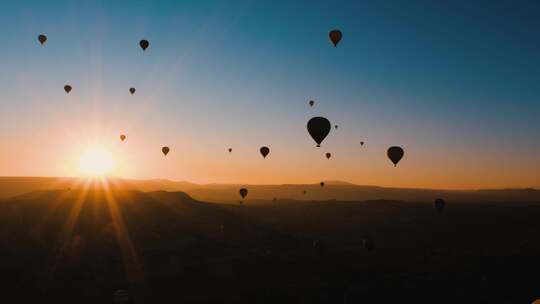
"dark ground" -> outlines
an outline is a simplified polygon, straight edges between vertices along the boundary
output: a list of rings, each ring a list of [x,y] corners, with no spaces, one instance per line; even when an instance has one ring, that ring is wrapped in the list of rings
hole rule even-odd
[[[442,214],[437,213],[431,204],[388,201],[346,202],[305,202],[285,200],[227,205],[196,202],[184,193],[113,191],[114,202],[107,204],[107,195],[101,191],[92,191],[80,201],[81,191],[66,191],[35,192],[0,202],[0,287],[6,299],[16,297],[18,302],[63,303],[115,303],[114,292],[120,289],[128,290],[131,303],[463,303],[530,303],[540,296],[540,206],[506,203],[447,202],[447,207]],[[365,237],[375,241],[375,249],[370,252],[364,249],[362,241]],[[119,214],[124,223],[112,219]]]

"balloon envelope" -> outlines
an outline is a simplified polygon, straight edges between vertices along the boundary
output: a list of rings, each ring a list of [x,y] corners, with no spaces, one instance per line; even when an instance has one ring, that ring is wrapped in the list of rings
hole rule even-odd
[[[320,182],[320,186],[323,187],[325,186],[325,183],[324,182]]]
[[[42,34],[41,33],[38,37],[38,41],[43,45],[47,40],[47,36],[46,36]]]
[[[243,200],[247,195],[248,193],[248,190],[245,188],[241,188],[239,191],[240,194]]]
[[[388,157],[392,162],[396,167],[398,163],[401,160],[404,155],[404,151],[401,147],[395,146],[388,148],[387,155]]]
[[[133,95],[136,91],[136,89],[132,87],[132,88],[129,89],[129,92]]]
[[[126,139],[126,135],[123,134],[121,135],[120,136],[121,141],[124,141]]]
[[[232,152],[232,148],[229,148],[228,151],[231,152]]]
[[[309,103],[310,106],[313,106],[314,105],[314,101],[312,100],[310,100]]]
[[[163,148],[162,146],[162,153],[166,156],[169,152],[170,151],[169,147],[164,146]]]
[[[342,38],[342,34],[340,30],[335,29],[331,31],[330,30],[329,37],[330,39],[335,47],[336,47],[339,42],[340,42]]]
[[[65,92],[69,94],[72,89],[73,88],[69,85],[65,85],[64,88]]]
[[[149,41],[144,39],[140,41],[139,44],[142,49],[143,49],[143,51],[147,49],[149,46]]]
[[[264,159],[268,154],[269,154],[270,150],[268,147],[264,146],[260,148],[260,152]]]
[[[326,158],[329,159],[330,159],[331,155],[331,153],[326,153]]]
[[[439,213],[443,211],[444,211],[445,205],[446,203],[443,199],[439,198],[434,201],[435,210],[436,209]]]
[[[320,145],[325,138],[326,138],[329,133],[331,129],[331,125],[329,120],[323,117],[313,117],[308,121],[307,126],[308,131],[311,136],[317,144],[317,147],[320,147]]]
[[[363,140],[362,142],[361,140],[360,145],[363,146],[364,144]]]

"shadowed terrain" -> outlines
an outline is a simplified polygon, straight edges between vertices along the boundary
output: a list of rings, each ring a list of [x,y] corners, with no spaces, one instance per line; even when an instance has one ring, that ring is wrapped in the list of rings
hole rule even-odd
[[[25,301],[55,301],[59,303],[113,303],[115,290],[128,289],[132,304],[164,302],[171,297],[182,303],[384,303],[396,301],[453,303],[461,301],[480,303],[528,303],[539,296],[540,246],[537,240],[540,229],[540,206],[532,205],[513,206],[512,202],[493,204],[449,203],[444,213],[436,213],[431,203],[388,201],[305,201],[283,200],[223,204],[200,202],[181,192],[147,192],[120,190],[105,191],[96,186],[87,191],[77,190],[36,191],[0,201],[0,255],[0,269],[6,294]],[[366,237],[373,240],[376,248],[370,252],[361,243]]]

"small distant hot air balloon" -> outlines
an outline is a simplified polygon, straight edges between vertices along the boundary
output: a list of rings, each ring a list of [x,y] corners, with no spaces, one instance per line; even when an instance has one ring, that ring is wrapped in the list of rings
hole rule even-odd
[[[336,128],[334,129],[338,129],[338,125],[333,126]]]
[[[228,151],[231,152],[232,152],[232,148],[229,148]]]
[[[360,144],[362,147],[364,145],[364,141],[361,141]]]
[[[324,182],[320,182],[320,186],[323,187],[325,186],[325,183]]]
[[[143,51],[145,51],[149,46],[149,41],[144,39],[140,41],[139,44]]]
[[[132,86],[129,90],[129,91],[131,94],[132,96],[136,91],[137,90],[133,87]]]
[[[165,146],[163,147],[162,148],[162,153],[166,156],[169,152],[170,151],[169,147]]]
[[[307,126],[308,131],[311,136],[317,144],[317,147],[321,147],[319,146],[329,133],[331,129],[331,125],[329,120],[323,117],[313,117],[308,121]]]
[[[309,104],[311,107],[313,106],[315,102],[312,100],[311,101],[310,99]]]
[[[391,147],[387,150],[387,155],[394,165],[397,166],[398,162],[401,160],[404,155],[404,151],[401,147],[395,146]]]
[[[367,251],[373,251],[375,248],[375,243],[372,239],[368,238],[366,238],[362,240],[363,246]]]
[[[47,36],[43,34],[39,34],[41,35],[38,35],[38,40],[42,46],[47,40]]]
[[[442,213],[444,210],[446,203],[443,199],[439,198],[434,201],[434,205],[437,212]]]
[[[121,135],[120,136],[121,141],[124,141],[126,139],[126,135],[123,134]]]
[[[329,37],[334,46],[337,47],[337,44],[341,41],[342,37],[342,34],[340,30],[335,29],[331,31],[330,30]]]
[[[270,150],[268,147],[264,146],[260,148],[260,152],[264,159],[268,154],[269,154]]]
[[[331,153],[326,153],[326,158],[329,159],[331,158]]]
[[[72,88],[72,86],[70,85],[65,85],[64,88],[65,92],[69,94],[71,92]]]
[[[239,191],[240,194],[243,200],[247,195],[248,193],[248,189],[244,188],[241,188]]]

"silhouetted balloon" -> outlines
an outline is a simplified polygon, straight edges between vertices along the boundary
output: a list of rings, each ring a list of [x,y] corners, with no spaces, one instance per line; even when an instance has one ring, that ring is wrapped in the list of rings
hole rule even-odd
[[[65,92],[69,94],[72,89],[71,85],[65,85],[64,88]]]
[[[387,154],[388,158],[393,162],[396,167],[398,163],[401,160],[404,155],[404,151],[401,147],[395,146],[388,148]]]
[[[166,156],[169,152],[170,151],[169,147],[165,146],[163,147],[162,148],[162,153]]]
[[[268,154],[269,154],[270,150],[268,147],[264,146],[260,148],[260,152],[264,159]]]
[[[121,135],[120,136],[121,141],[124,141],[126,139],[126,135],[123,134]]]
[[[149,42],[148,40],[144,40],[144,39],[140,41],[139,43],[140,47],[143,49],[144,52],[149,46]]]
[[[136,91],[136,89],[132,87],[132,88],[129,89],[129,92],[133,95]]]
[[[315,102],[312,100],[311,101],[310,99],[309,104],[311,107],[313,106]]]
[[[331,153],[326,153],[326,158],[329,159],[330,159],[331,155]]]
[[[331,128],[331,125],[329,120],[323,117],[313,117],[308,121],[307,126],[308,131],[311,136],[315,141],[317,143],[317,147],[321,147],[319,146],[329,133]]]
[[[364,145],[364,141],[361,141],[360,144],[362,147]]]
[[[335,129],[338,129],[338,125],[335,125]]]
[[[232,148],[229,148],[228,151],[231,152],[232,152]]]
[[[368,238],[364,239],[363,238],[362,244],[363,242],[363,246],[367,251],[371,251],[375,249],[375,243],[372,239]]]
[[[129,303],[130,299],[129,298],[129,294],[127,290],[116,290],[113,297],[113,303],[118,304]]]
[[[435,209],[440,213],[444,210],[446,202],[443,199],[439,198],[434,201],[434,203]]]
[[[241,188],[239,191],[240,194],[243,200],[247,195],[248,193],[248,190],[245,188]]]
[[[42,46],[47,40],[47,36],[42,34],[41,33],[38,37],[38,40],[41,44]]]
[[[323,187],[325,186],[325,183],[324,182],[320,182],[320,186]]]
[[[342,38],[342,34],[340,30],[335,29],[331,31],[330,30],[329,37],[330,39],[334,45],[336,47],[339,42],[340,42]]]

